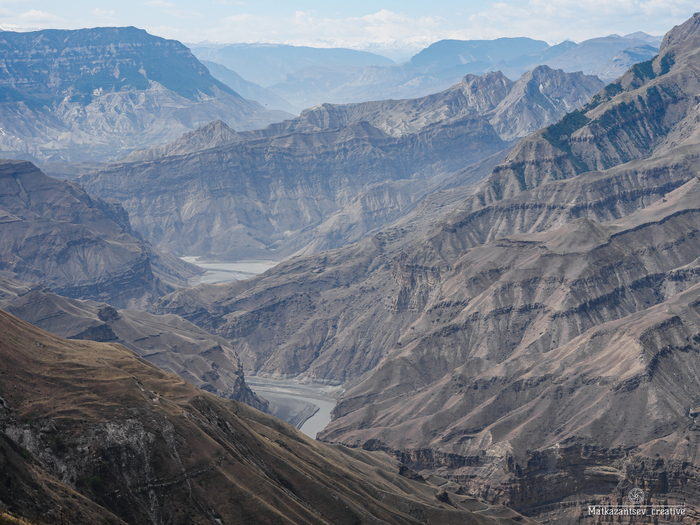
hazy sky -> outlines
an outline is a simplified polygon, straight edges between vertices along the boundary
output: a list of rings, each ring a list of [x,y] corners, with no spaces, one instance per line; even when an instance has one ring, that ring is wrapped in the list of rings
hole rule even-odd
[[[624,34],[639,31],[660,35],[675,25],[684,21],[700,8],[696,0],[560,0],[487,1],[441,0],[414,2],[388,0],[356,1],[280,0],[202,0],[195,2],[180,0],[122,0],[118,1],[84,0],[0,0],[0,28],[8,29],[78,28],[100,26],[137,26],[159,36],[191,43],[207,40],[222,42],[270,42],[329,47],[347,47],[373,50],[395,58],[407,56],[433,42],[444,38],[467,39],[488,39],[503,36],[526,36],[557,43],[568,38],[577,41],[613,33]]]

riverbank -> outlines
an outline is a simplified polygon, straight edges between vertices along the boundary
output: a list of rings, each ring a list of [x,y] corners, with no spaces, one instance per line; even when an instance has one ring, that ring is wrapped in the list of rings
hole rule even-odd
[[[231,262],[214,262],[200,261],[198,257],[187,256],[180,258],[184,261],[193,264],[205,270],[205,274],[192,280],[191,285],[195,286],[199,284],[215,284],[226,283],[241,280],[248,279],[260,274],[277,265],[279,262],[272,261],[258,260]]]
[[[317,433],[324,429],[331,422],[331,413],[337,402],[336,397],[340,392],[339,388],[325,385],[311,384],[302,384],[294,380],[279,380],[246,374],[246,382],[253,391],[268,400],[273,406],[273,415],[291,424],[308,436],[315,439]]]

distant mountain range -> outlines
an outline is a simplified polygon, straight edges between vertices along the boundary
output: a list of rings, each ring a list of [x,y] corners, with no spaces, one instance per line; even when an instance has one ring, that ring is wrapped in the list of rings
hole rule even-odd
[[[395,63],[390,59],[371,53],[341,48],[318,48],[272,44],[236,44],[212,45],[206,44],[187,44],[198,59],[219,63],[234,71],[247,80],[266,87],[279,83],[288,75],[310,67],[358,67],[388,65]]]
[[[3,57],[0,72],[0,156],[39,162],[100,162],[116,160],[134,150],[166,143],[217,118],[236,131],[259,129],[320,103],[343,103],[375,100],[416,98],[448,89],[465,75],[500,70],[513,80],[541,63],[570,72],[581,70],[611,81],[634,62],[646,60],[655,54],[655,38],[642,34],[594,39],[577,45],[566,42],[557,46],[526,38],[505,38],[488,41],[440,41],[426,48],[404,64],[396,64],[380,55],[344,49],[322,49],[276,45],[242,44],[219,46],[193,46],[194,53],[208,64],[202,64],[185,46],[175,41],[159,38],[132,27],[120,28],[98,28],[70,31],[50,30],[21,33],[0,31],[0,49]]]
[[[568,41],[550,47],[546,42],[525,38],[504,38],[472,41],[444,40],[434,43],[403,64],[393,64],[387,59],[382,63],[375,54],[340,53],[347,50],[322,50],[312,60],[308,58],[309,49],[284,46],[241,45],[213,47],[193,46],[193,52],[201,59],[220,63],[258,85],[255,89],[274,93],[298,110],[322,103],[345,103],[389,99],[416,98],[441,91],[454,84],[466,74],[482,74],[489,71],[501,71],[513,81],[538,65],[548,65],[554,69],[598,75],[604,82],[610,82],[622,74],[634,63],[648,60],[656,54],[661,38],[639,32],[621,37],[616,35],[588,40],[578,44]],[[212,74],[226,84],[230,75],[213,67]],[[289,105],[273,102],[270,107],[289,109]],[[233,78],[230,85],[235,88],[242,84]],[[278,71],[286,72],[282,78]]]
[[[268,111],[259,104],[245,99],[209,74],[208,70],[179,42],[155,37],[138,28],[97,28],[71,31],[49,30],[22,33],[0,32],[0,52],[2,64],[0,75],[0,156],[38,161],[51,160],[105,160],[125,154],[134,149],[167,141],[219,117],[237,129],[255,129],[290,116],[282,112]]]

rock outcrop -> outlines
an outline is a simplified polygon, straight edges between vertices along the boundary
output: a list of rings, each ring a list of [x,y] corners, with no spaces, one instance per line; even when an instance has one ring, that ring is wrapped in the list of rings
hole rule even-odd
[[[247,133],[233,133],[221,123],[213,123],[167,145],[135,152],[126,159],[133,161],[100,169],[79,179],[91,194],[119,199],[130,214],[133,226],[153,243],[180,255],[196,255],[227,259],[281,259],[297,252],[306,253],[322,248],[334,248],[363,238],[367,233],[396,219],[426,195],[440,179],[506,149],[513,141],[583,105],[603,85],[597,79],[580,74],[567,74],[542,66],[514,83],[498,73],[466,77],[461,83],[444,92],[419,99],[343,105],[324,104],[303,112],[298,118]]]
[[[0,308],[33,325],[59,336],[73,339],[122,344],[142,357],[167,372],[175,374],[194,386],[227,399],[234,399],[263,411],[269,411],[269,404],[254,394],[245,383],[243,371],[237,355],[223,338],[209,334],[191,323],[173,315],[158,316],[140,311],[117,309],[107,304],[65,298],[53,293],[43,285],[0,278]]]
[[[143,306],[157,297],[187,284],[188,280],[199,273],[198,269],[154,248],[131,229],[127,212],[119,205],[91,197],[77,184],[48,177],[32,164],[25,161],[3,161],[0,165],[0,222],[3,231],[0,240],[0,270],[23,281],[40,281],[65,297],[91,299],[108,302],[116,306]]]
[[[211,76],[206,68],[179,42],[156,37],[134,27],[70,30],[47,30],[17,33],[6,31],[0,33],[3,75],[0,79],[0,117],[2,124],[0,139],[0,154],[5,157],[36,161],[55,160],[81,161],[114,159],[135,149],[167,142],[218,117],[238,129],[255,129],[291,116],[281,111],[268,111],[255,102],[248,101]]]

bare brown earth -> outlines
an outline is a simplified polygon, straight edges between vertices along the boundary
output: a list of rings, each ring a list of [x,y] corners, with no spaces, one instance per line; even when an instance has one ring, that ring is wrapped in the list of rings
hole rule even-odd
[[[78,184],[48,177],[32,164],[24,161],[1,161],[0,166],[0,270],[11,276],[27,281],[41,281],[58,293],[72,298],[86,298],[109,302],[117,306],[142,306],[156,297],[187,284],[188,280],[199,272],[197,268],[154,248],[132,230],[128,215],[120,205],[89,196]]]
[[[268,403],[254,394],[245,383],[243,371],[237,355],[223,338],[208,333],[175,315],[153,315],[141,311],[117,309],[107,304],[66,298],[53,293],[43,285],[0,278],[0,308],[35,326],[62,337],[122,344],[159,368],[177,375],[192,385],[224,398],[234,399],[269,413]]]
[[[327,445],[308,439],[289,425],[234,401],[227,401],[197,389],[151,365],[120,345],[60,339],[0,311],[0,419],[4,464],[12,466],[1,474],[14,480],[0,485],[0,500],[13,511],[20,511],[31,519],[39,519],[65,502],[73,524],[100,523],[99,513],[107,523],[143,523],[293,523],[307,524],[384,523],[484,524],[532,522],[503,507],[496,508],[432,485],[384,454]]]
[[[179,314],[230,339],[247,370],[339,383],[347,387],[322,438],[363,448],[386,450],[425,474],[436,473],[462,485],[466,491],[516,508],[549,523],[579,523],[588,503],[619,502],[633,485],[643,489],[652,502],[685,502],[697,523],[700,499],[697,416],[700,391],[699,243],[700,203],[698,122],[700,14],[667,34],[657,59],[634,67],[579,111],[521,141],[469,198],[443,211],[438,194],[380,233],[349,247],[291,260],[249,282],[175,292],[160,302],[160,309]]]

